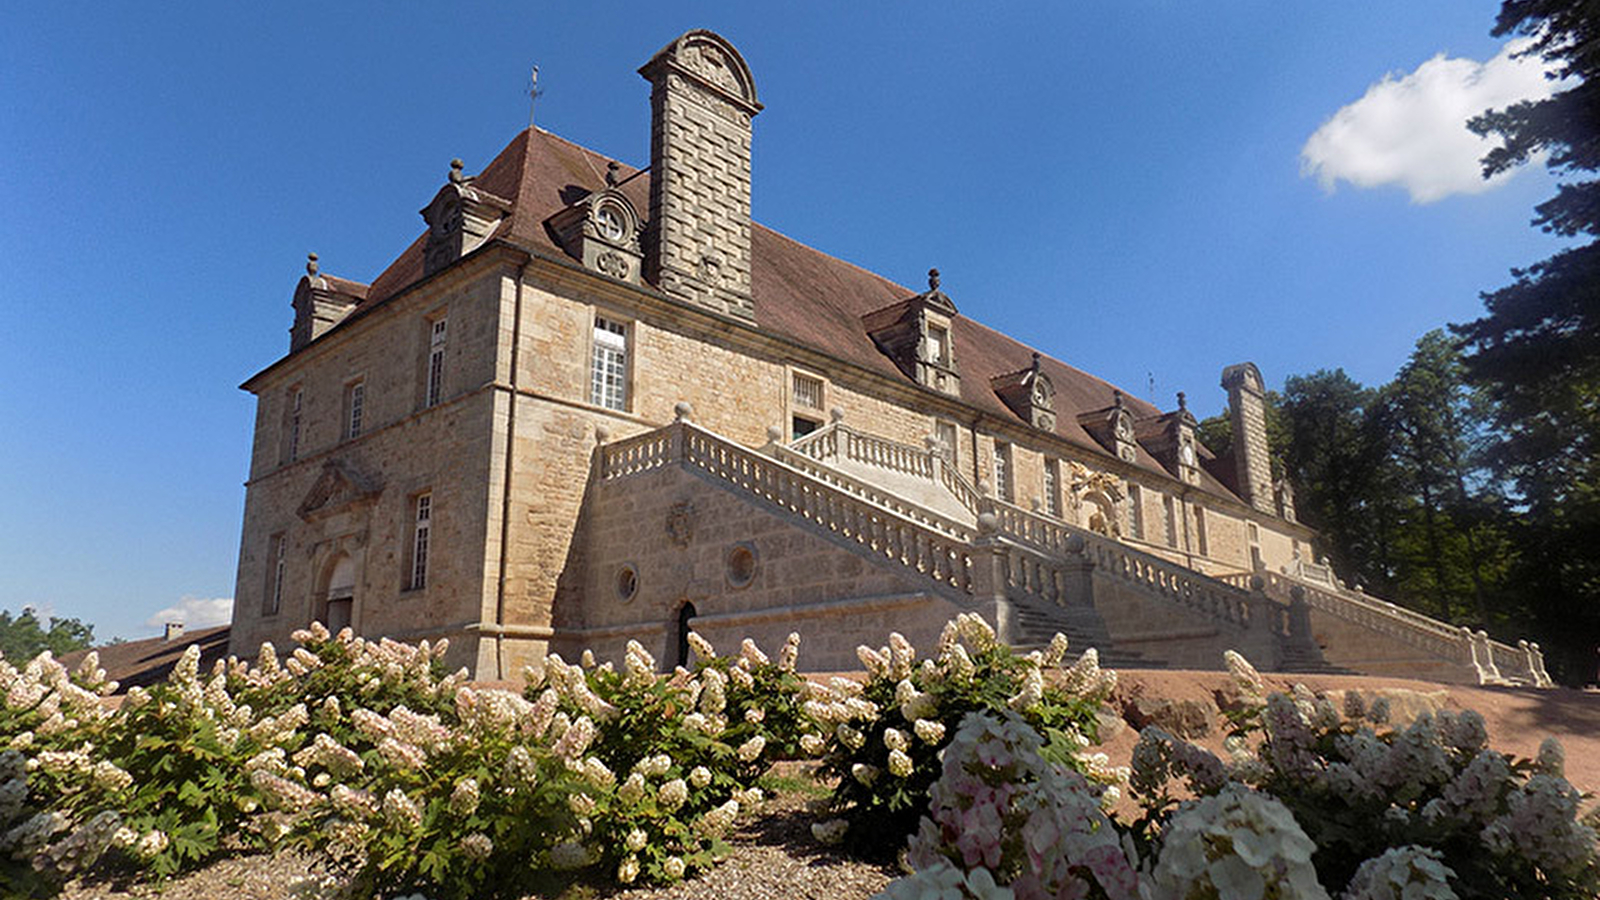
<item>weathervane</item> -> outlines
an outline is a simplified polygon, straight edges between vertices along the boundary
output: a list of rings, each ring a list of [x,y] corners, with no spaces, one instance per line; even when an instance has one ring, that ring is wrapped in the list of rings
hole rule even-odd
[[[530,99],[529,126],[533,127],[536,101],[543,92],[539,88],[538,84],[539,70],[539,66],[533,65],[531,72],[531,77],[529,87],[527,92]]]

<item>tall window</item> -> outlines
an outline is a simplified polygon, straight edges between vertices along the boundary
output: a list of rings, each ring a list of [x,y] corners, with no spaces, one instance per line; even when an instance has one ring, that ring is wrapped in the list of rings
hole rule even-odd
[[[1194,506],[1194,514],[1196,545],[1196,549],[1199,555],[1208,557],[1208,541],[1206,531],[1206,520],[1204,510],[1201,506]]]
[[[1141,540],[1145,538],[1144,517],[1141,488],[1137,485],[1129,483],[1128,492],[1130,509],[1129,524],[1130,537]]]
[[[278,614],[281,608],[286,558],[286,534],[278,533],[269,538],[267,580],[263,597],[262,616],[272,616]]]
[[[296,387],[291,389],[289,400],[289,418],[285,458],[287,462],[293,462],[298,459],[299,447],[302,423],[303,405],[303,389]]]
[[[1177,547],[1178,543],[1174,499],[1170,496],[1163,497],[1164,535],[1165,543],[1170,547]]]
[[[1061,514],[1061,506],[1059,492],[1059,461],[1050,457],[1045,462],[1043,481],[1044,501],[1045,510],[1048,515],[1059,518]]]
[[[346,410],[346,438],[354,438],[360,435],[363,429],[364,405],[364,381],[357,380],[346,386],[345,406]]]
[[[442,400],[443,392],[444,359],[447,331],[447,318],[441,317],[432,321],[430,327],[430,345],[426,376],[425,405],[429,407],[436,405]]]
[[[931,361],[943,365],[949,365],[948,353],[949,345],[948,331],[942,327],[930,325],[927,330],[927,358]]]
[[[939,420],[936,424],[936,434],[942,446],[941,451],[944,455],[945,459],[952,463],[956,463],[957,453],[958,432],[954,423]]]
[[[1010,502],[1014,499],[1011,468],[1011,446],[1007,443],[996,440],[994,451],[994,475],[996,495],[999,499]]]
[[[625,324],[597,316],[595,320],[591,396],[591,402],[596,405],[616,410],[626,410],[627,329]]]
[[[415,514],[411,552],[411,563],[409,575],[409,589],[416,590],[427,586],[428,559],[431,525],[431,494],[425,493],[417,496],[414,504]]]
[[[791,431],[792,439],[797,439],[822,427],[821,411],[824,406],[824,384],[822,380],[799,372],[793,372],[791,393],[792,417]]]

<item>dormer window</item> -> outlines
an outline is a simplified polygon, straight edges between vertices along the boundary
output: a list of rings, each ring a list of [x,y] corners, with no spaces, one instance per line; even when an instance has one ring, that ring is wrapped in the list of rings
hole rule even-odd
[[[952,338],[952,321],[957,314],[954,304],[939,288],[938,270],[930,270],[928,291],[871,312],[862,317],[865,329],[879,349],[915,382],[946,394],[960,396],[960,378]]]
[[[1083,413],[1078,416],[1078,422],[1103,447],[1125,463],[1136,463],[1138,459],[1135,425],[1132,415],[1120,390],[1113,392],[1113,406]]]
[[[613,278],[635,284],[641,283],[642,251],[640,240],[642,222],[632,204],[621,190],[617,175],[619,167],[614,161],[608,169],[605,188],[589,194],[550,216],[544,222],[550,234],[567,253],[588,268]]]
[[[1055,390],[1049,378],[1042,370],[1041,355],[1035,352],[1029,368],[995,377],[991,383],[997,395],[1017,415],[1034,427],[1047,432],[1055,432],[1056,420],[1054,405]]]
[[[1143,418],[1135,423],[1136,441],[1175,477],[1187,484],[1198,485],[1200,481],[1199,454],[1194,431],[1199,424],[1188,410],[1184,393],[1179,391],[1177,410]]]
[[[489,238],[498,222],[511,210],[510,202],[481,190],[473,185],[473,178],[464,175],[462,160],[452,160],[447,183],[420,213],[428,224],[427,242],[424,248],[424,274],[429,275],[444,268],[481,246]]]

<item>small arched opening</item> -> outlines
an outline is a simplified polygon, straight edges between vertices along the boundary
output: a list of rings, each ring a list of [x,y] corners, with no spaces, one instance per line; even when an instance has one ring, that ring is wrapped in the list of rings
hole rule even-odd
[[[676,630],[675,665],[690,669],[692,657],[688,639],[691,629],[691,621],[698,614],[693,604],[685,601],[679,608],[676,618]]]
[[[1087,514],[1086,526],[1090,531],[1109,536],[1117,536],[1121,531],[1115,504],[1106,494],[1100,491],[1093,491],[1084,496],[1084,508]]]

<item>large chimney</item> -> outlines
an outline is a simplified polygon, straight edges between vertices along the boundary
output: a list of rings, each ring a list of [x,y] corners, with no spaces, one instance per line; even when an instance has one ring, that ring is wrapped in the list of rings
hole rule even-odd
[[[1222,372],[1221,383],[1228,393],[1232,435],[1232,452],[1236,468],[1237,488],[1243,499],[1256,509],[1271,514],[1276,514],[1265,420],[1265,395],[1261,375],[1254,363],[1246,362],[1226,367]]]
[[[706,30],[693,30],[671,42],[638,71],[652,84],[651,182],[649,222],[645,237],[645,276],[666,294],[729,315],[753,320],[751,288],[750,152],[752,117],[761,110],[750,71],[738,52],[723,38]]]

